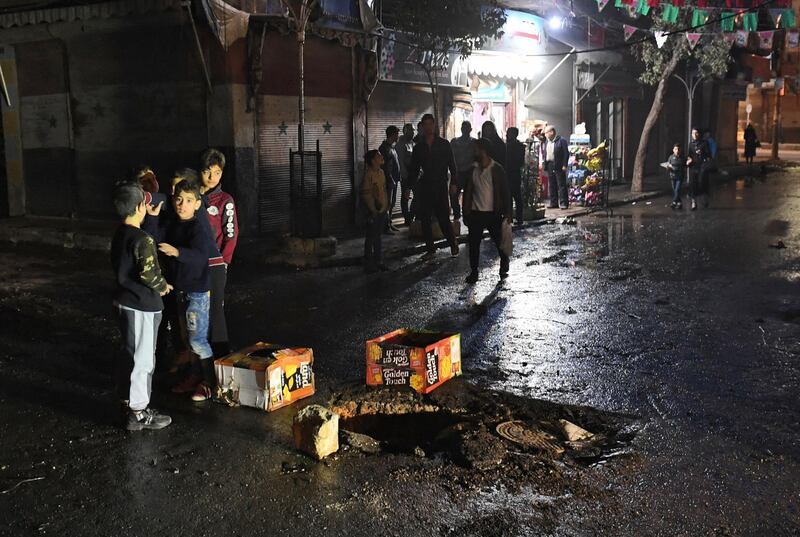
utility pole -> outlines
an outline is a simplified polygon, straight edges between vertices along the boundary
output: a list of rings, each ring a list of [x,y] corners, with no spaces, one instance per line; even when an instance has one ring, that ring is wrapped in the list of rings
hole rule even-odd
[[[779,43],[783,43],[783,38],[779,39],[775,38],[773,52],[775,76],[774,83],[773,121],[772,130],[771,160],[779,160],[779,151],[781,116],[781,98],[783,91],[782,64],[782,47]]]

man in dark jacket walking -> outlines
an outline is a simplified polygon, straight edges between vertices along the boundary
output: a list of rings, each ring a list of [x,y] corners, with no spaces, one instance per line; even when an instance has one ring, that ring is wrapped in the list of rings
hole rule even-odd
[[[386,180],[387,193],[388,199],[388,213],[384,232],[391,234],[399,230],[392,224],[392,217],[396,202],[398,184],[401,180],[401,167],[398,154],[395,147],[399,137],[399,129],[393,125],[386,128],[386,138],[379,147],[379,151],[384,159],[384,164],[383,169]]]
[[[458,256],[459,250],[449,217],[448,170],[452,179],[456,178],[457,170],[450,142],[438,136],[434,119],[431,114],[425,114],[421,121],[423,138],[414,148],[407,182],[413,183],[407,186],[413,189],[427,249],[424,259],[431,259],[436,252],[433,240],[431,218],[435,214],[443,234],[451,247],[451,255]]]
[[[471,284],[477,282],[480,256],[480,248],[484,229],[488,230],[492,240],[498,248],[500,259],[500,278],[504,279],[508,276],[509,266],[509,257],[500,249],[502,224],[504,220],[511,221],[512,203],[504,168],[490,157],[492,146],[489,140],[482,138],[475,143],[476,150],[475,157],[477,164],[465,185],[463,210],[465,222],[469,229],[469,251],[471,271],[465,281]]]
[[[691,209],[696,211],[698,198],[703,197],[704,207],[708,207],[708,176],[707,169],[711,160],[711,153],[707,142],[701,136],[699,129],[695,128],[692,131],[692,141],[689,146],[688,157],[686,164],[689,169],[689,195],[691,199]]]
[[[525,145],[518,141],[519,130],[515,127],[511,127],[507,129],[506,145],[506,172],[509,185],[514,202],[517,223],[521,224],[523,221],[522,169],[525,163]]]
[[[562,210],[568,208],[569,204],[566,180],[566,174],[569,156],[568,144],[567,141],[557,134],[554,126],[548,125],[545,129],[545,134],[546,140],[542,147],[542,156],[545,170],[548,174],[548,178],[549,208],[555,208],[560,207]]]

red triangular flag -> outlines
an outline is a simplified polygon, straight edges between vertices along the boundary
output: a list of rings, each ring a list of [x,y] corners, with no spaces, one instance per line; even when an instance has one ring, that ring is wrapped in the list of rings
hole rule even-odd
[[[697,44],[699,41],[702,35],[701,33],[687,32],[686,35],[691,49],[694,49]]]
[[[627,25],[628,24],[623,24],[624,38],[626,42],[636,31],[638,27]]]
[[[767,49],[772,49],[773,41],[774,31],[760,31],[762,32],[757,32],[759,39],[760,44],[760,48]]]

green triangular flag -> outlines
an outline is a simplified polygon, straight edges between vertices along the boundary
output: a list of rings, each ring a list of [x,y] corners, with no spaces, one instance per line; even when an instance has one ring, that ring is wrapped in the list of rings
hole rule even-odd
[[[615,2],[614,4],[616,8],[623,8],[624,6],[622,2],[622,0],[615,0]]]
[[[704,25],[707,19],[707,12],[696,8],[693,12],[691,25],[693,28]]]
[[[662,21],[674,24],[677,22],[679,15],[679,8],[671,4],[663,4]]]
[[[720,20],[721,28],[722,32],[734,32],[735,19],[736,13],[725,12],[721,15]]]
[[[758,23],[758,15],[755,13],[745,13],[743,17],[743,29],[747,31],[756,31]]]
[[[783,13],[781,17],[781,26],[784,28],[796,28],[797,24],[796,15],[793,9],[786,9]]]
[[[646,16],[649,14],[650,8],[649,4],[648,4],[647,0],[638,0],[638,3],[636,8],[636,12],[642,15]]]

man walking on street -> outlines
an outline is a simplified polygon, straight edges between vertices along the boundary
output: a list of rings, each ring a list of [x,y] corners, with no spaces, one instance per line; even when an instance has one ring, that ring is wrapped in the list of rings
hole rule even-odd
[[[703,196],[704,207],[708,208],[708,167],[711,160],[711,153],[708,144],[701,136],[699,129],[695,128],[692,131],[692,141],[689,148],[687,162],[686,164],[689,169],[689,195],[691,199],[691,210],[696,210],[698,199]]]
[[[511,198],[504,169],[490,157],[492,146],[489,140],[482,138],[476,142],[474,158],[478,161],[464,187],[464,218],[469,230],[469,252],[471,272],[466,279],[466,283],[473,284],[478,281],[480,250],[484,229],[488,229],[491,238],[497,247],[500,257],[500,280],[504,279],[508,276],[509,266],[509,256],[500,249],[502,224],[504,219],[511,220]]]
[[[545,170],[548,175],[549,208],[556,208],[567,209],[569,205],[566,180],[566,174],[569,155],[568,145],[566,140],[556,134],[555,126],[549,125],[545,129],[545,133],[546,141],[542,148]]]
[[[506,145],[506,173],[511,193],[514,201],[517,224],[522,224],[523,218],[522,169],[525,163],[525,145],[518,141],[519,130],[515,127],[511,127],[507,129]]]
[[[406,123],[403,127],[403,134],[399,138],[395,146],[399,161],[401,178],[401,210],[404,218],[405,224],[410,226],[413,220],[413,215],[409,205],[411,195],[411,191],[404,186],[408,183],[408,176],[414,144],[414,130],[412,124]]]
[[[450,193],[450,199],[454,220],[460,220],[462,215],[459,199],[462,190],[466,182],[467,177],[471,175],[474,162],[474,149],[473,145],[476,139],[471,137],[472,127],[470,121],[464,121],[461,126],[461,136],[452,139],[451,144],[457,170],[457,176],[455,180],[451,180]]]
[[[426,245],[426,253],[422,259],[430,259],[435,256],[436,250],[434,245],[431,221],[432,216],[436,216],[440,227],[451,248],[451,256],[458,256],[459,250],[449,217],[448,172],[455,179],[457,171],[450,143],[439,136],[436,130],[436,123],[432,114],[425,114],[422,119],[423,140],[414,147],[408,180],[409,186],[413,188]]]
[[[383,169],[386,180],[386,189],[388,201],[388,212],[384,232],[388,234],[394,234],[394,232],[399,231],[392,223],[392,214],[396,203],[397,191],[397,186],[401,179],[401,174],[399,158],[395,148],[395,145],[398,140],[399,132],[398,128],[393,125],[386,128],[386,138],[379,147],[379,151],[384,159]]]

